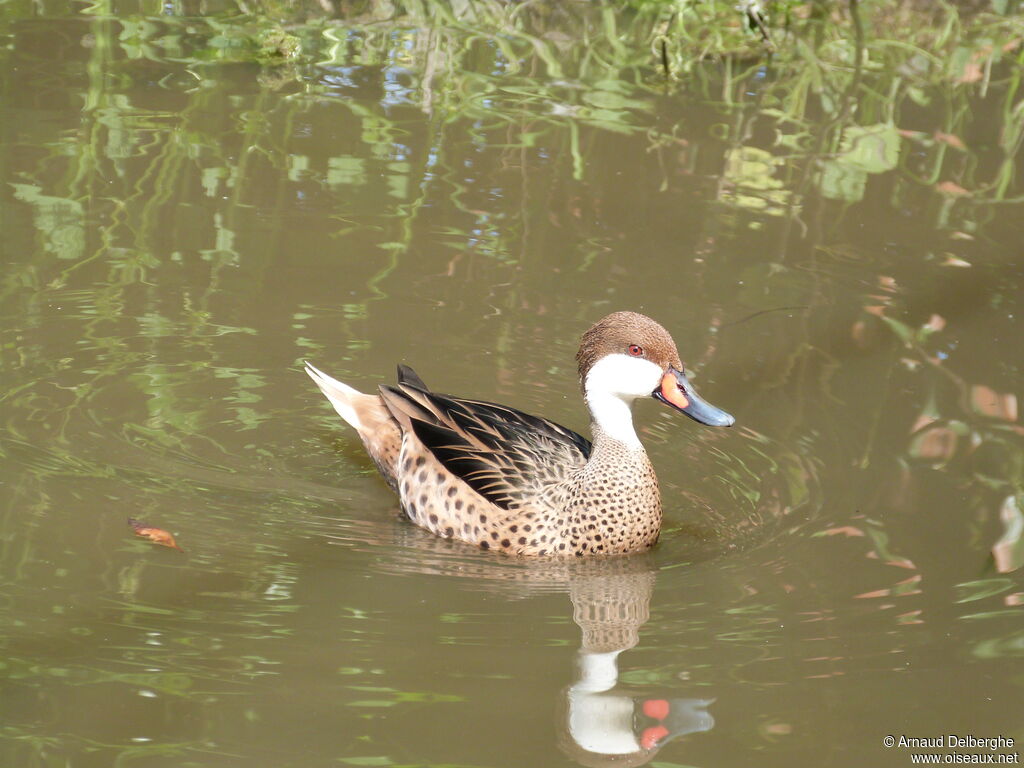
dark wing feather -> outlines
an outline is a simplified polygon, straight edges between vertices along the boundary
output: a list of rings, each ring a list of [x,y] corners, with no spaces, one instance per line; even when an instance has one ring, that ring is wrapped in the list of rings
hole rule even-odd
[[[563,481],[573,472],[586,464],[592,445],[580,435],[553,422],[501,405],[440,395],[415,386],[407,374],[397,388],[387,388],[392,396],[403,396],[407,400],[411,426],[417,438],[449,470],[494,504],[505,509],[518,502],[541,493],[546,486]]]
[[[408,385],[425,392],[429,391],[427,386],[411,367],[400,363],[397,367],[397,376],[399,385]]]
[[[462,413],[470,414],[474,412],[487,414],[491,423],[505,423],[519,427],[525,433],[532,432],[571,444],[581,453],[584,461],[589,458],[591,450],[591,442],[574,431],[541,417],[537,417],[507,406],[486,402],[432,394],[432,398],[457,403],[461,408]]]

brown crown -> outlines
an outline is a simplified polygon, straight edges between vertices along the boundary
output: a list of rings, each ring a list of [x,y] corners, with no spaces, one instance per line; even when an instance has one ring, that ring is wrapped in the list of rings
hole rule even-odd
[[[666,329],[658,323],[645,315],[628,311],[619,311],[602,318],[583,334],[577,357],[581,386],[585,381],[587,373],[597,361],[609,354],[629,354],[630,345],[639,345],[643,350],[643,357],[666,369],[670,366],[682,371],[682,366],[675,343]]]

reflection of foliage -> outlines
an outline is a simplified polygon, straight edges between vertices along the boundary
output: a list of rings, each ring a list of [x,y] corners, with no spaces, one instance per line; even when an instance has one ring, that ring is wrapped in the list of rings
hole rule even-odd
[[[907,355],[900,363],[912,373],[922,377],[920,411],[909,431],[908,457],[939,467],[957,465],[976,482],[979,488],[1012,495],[1024,493],[1024,433],[1018,425],[1017,399],[1013,393],[1000,393],[987,386],[967,381],[947,366],[942,335],[947,322],[940,316],[932,315],[928,322],[917,328],[893,316],[893,309],[887,306],[875,306],[871,311],[898,340]],[[949,417],[942,415],[950,394],[954,395],[957,416]]]
[[[958,16],[955,7],[937,4],[930,12],[895,10],[887,3],[851,3],[848,18],[835,6],[830,14],[809,16],[794,28],[796,33],[768,64],[753,65],[728,78],[725,91],[730,108],[744,108],[750,115],[742,130],[753,133],[766,119],[776,134],[776,145],[794,157],[813,161],[805,173],[826,197],[851,202],[863,199],[866,179],[901,165],[905,175],[897,194],[903,198],[924,184],[943,194],[954,181],[975,204],[1005,200],[1013,175],[1014,162],[1020,143],[1024,103],[1016,96],[1024,47],[1019,44],[1024,21],[1020,16]],[[993,87],[1005,94],[997,151],[988,152],[992,160],[964,162],[963,154],[978,155],[960,138],[972,132],[972,101]],[[915,129],[922,113],[932,109],[942,112],[941,127],[929,133]],[[976,175],[981,167],[995,167],[989,179]]]
[[[78,201],[65,198],[47,196],[40,193],[40,188],[32,185],[14,184],[14,191],[17,198],[32,206],[36,219],[36,227],[46,238],[45,248],[61,259],[75,260],[82,257],[84,249],[84,212],[81,205]]]
[[[727,203],[774,215],[782,215],[793,207],[790,203],[792,192],[786,188],[782,181],[775,177],[775,168],[783,164],[783,160],[764,150],[754,147],[739,147],[728,152],[723,173],[723,181],[727,186],[727,190],[723,192],[722,200]]]
[[[831,201],[862,201],[868,181],[898,169],[892,197],[900,205],[912,205],[926,193],[937,224],[971,233],[992,205],[1009,201],[1024,121],[1024,102],[1018,96],[1024,22],[1018,15],[966,14],[946,3],[922,8],[875,1],[849,4],[778,2],[769,10],[775,52],[770,57],[730,3],[640,0],[630,9],[542,3],[514,4],[481,1],[466,3],[245,3],[247,14],[234,17],[135,19],[92,29],[90,71],[133,78],[131,62],[148,59],[181,65],[181,72],[164,81],[189,95],[176,127],[140,110],[100,76],[90,82],[84,152],[66,193],[21,184],[18,197],[32,199],[49,247],[65,255],[83,250],[74,233],[82,214],[76,212],[105,156],[115,167],[144,156],[151,165],[150,177],[167,189],[194,164],[208,196],[231,202],[216,220],[216,236],[204,252],[227,259],[232,253],[237,207],[251,194],[257,157],[286,164],[290,184],[312,182],[339,193],[383,187],[394,201],[376,246],[399,254],[409,247],[417,214],[440,181],[432,164],[410,162],[409,123],[396,117],[395,107],[414,106],[434,117],[426,140],[432,163],[441,162],[456,141],[568,156],[577,180],[586,175],[589,130],[648,135],[665,168],[673,164],[672,154],[696,156],[700,142],[727,148],[714,173],[720,180],[719,198],[725,205],[773,215],[800,215],[812,188]],[[266,90],[296,91],[286,100],[257,96],[237,118],[243,127],[239,152],[218,145],[199,118],[217,96],[216,64],[291,57],[300,46],[308,60],[263,72]],[[341,98],[359,138],[320,160],[291,145],[286,159],[277,154],[289,123],[324,99]],[[447,176],[470,221],[451,238],[499,258],[509,250],[508,222],[481,221],[457,179]],[[664,99],[714,101],[723,118],[709,142],[673,120]],[[973,106],[980,97],[999,100],[1001,126],[993,141],[971,141]],[[139,188],[120,196],[120,210],[132,212],[148,191]],[[378,107],[352,97],[368,87],[381,88]],[[924,114],[938,115],[938,127],[920,130]],[[665,54],[674,81],[657,72]],[[161,198],[160,192],[138,210],[149,213]],[[384,262],[378,280],[394,269]],[[339,211],[339,220],[360,211]]]
[[[899,137],[893,125],[881,124],[867,127],[849,126],[844,133],[839,151],[834,158],[823,162],[820,180],[820,186],[825,197],[841,200],[859,200],[863,198],[868,175],[882,173],[893,169],[897,163]]]

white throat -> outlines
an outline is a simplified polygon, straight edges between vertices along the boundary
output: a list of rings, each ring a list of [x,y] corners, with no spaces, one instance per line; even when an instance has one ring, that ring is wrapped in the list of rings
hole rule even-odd
[[[584,384],[585,397],[593,420],[607,436],[633,449],[643,449],[633,426],[631,407],[636,398],[650,395],[659,384],[663,373],[660,367],[648,360],[621,354],[610,354],[600,359],[588,372]]]

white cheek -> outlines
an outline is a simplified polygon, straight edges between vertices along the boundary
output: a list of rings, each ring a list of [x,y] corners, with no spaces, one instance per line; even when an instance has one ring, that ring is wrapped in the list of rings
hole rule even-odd
[[[636,398],[650,396],[660,383],[663,372],[660,367],[650,361],[621,354],[612,354],[604,357],[591,368],[584,383],[585,397],[593,419],[608,436],[633,449],[642,449],[632,422],[631,404]]]
[[[588,397],[593,394],[602,394],[613,395],[628,401],[640,397],[650,396],[659,385],[664,372],[661,367],[650,361],[643,358],[632,357],[624,354],[611,354],[604,357],[595,364],[588,373],[585,383],[585,392]]]

